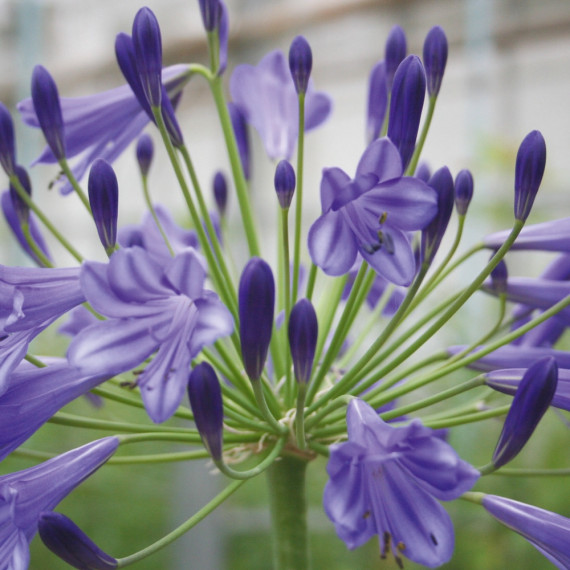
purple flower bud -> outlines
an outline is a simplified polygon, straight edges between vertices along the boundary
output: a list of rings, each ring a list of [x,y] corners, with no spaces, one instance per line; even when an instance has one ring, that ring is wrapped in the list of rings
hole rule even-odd
[[[100,549],[74,522],[62,514],[55,512],[42,512],[39,517],[38,526],[39,535],[47,548],[68,564],[81,570],[108,570],[117,567],[117,560],[113,558]]]
[[[539,131],[535,130],[528,134],[522,142],[517,153],[515,172],[515,195],[514,210],[516,219],[524,221],[528,217],[541,182],[545,167],[546,157],[546,148],[545,141],[542,135]]]
[[[0,164],[8,176],[11,176],[14,172],[16,161],[15,143],[14,134],[14,128],[12,118],[10,113],[4,104],[0,102]]]
[[[367,142],[369,144],[380,136],[387,109],[388,97],[386,70],[385,62],[381,61],[376,64],[372,69],[369,77],[368,90],[367,119]]]
[[[239,286],[239,302],[240,334],[242,359],[248,376],[252,381],[258,380],[263,372],[271,337],[274,315],[275,289],[273,274],[269,265],[260,258],[254,257],[247,264],[242,273]]]
[[[20,196],[20,195],[11,182],[9,186],[10,196],[14,211],[16,214],[20,224],[27,224],[29,220],[29,208],[25,201]],[[31,196],[32,192],[31,182],[28,173],[22,166],[16,165],[14,171],[15,176],[17,177],[21,185],[29,196]]]
[[[220,384],[214,369],[208,362],[202,362],[193,369],[190,375],[188,385],[188,392],[195,423],[204,444],[213,459],[218,460],[222,459],[223,435],[223,405]]]
[[[504,260],[501,260],[496,267],[492,270],[491,275],[492,284],[493,290],[496,294],[506,293],[507,288],[508,274],[507,266]]]
[[[465,215],[473,195],[474,181],[471,172],[466,169],[462,169],[457,175],[455,181],[455,204],[458,215]]]
[[[387,81],[388,92],[391,92],[396,71],[406,56],[407,50],[407,45],[405,33],[402,27],[398,25],[394,25],[391,29],[387,38],[385,48],[386,75]]]
[[[154,147],[152,139],[146,132],[139,137],[136,148],[136,155],[140,170],[143,176],[147,176],[152,162],[154,151]]]
[[[107,252],[112,251],[116,244],[118,209],[118,185],[116,176],[111,166],[104,159],[97,159],[93,164],[89,173],[88,186],[89,200],[100,240]]]
[[[425,162],[421,162],[417,167],[415,172],[414,177],[423,181],[427,183],[431,176],[431,171],[429,166]]]
[[[214,177],[213,184],[213,189],[214,197],[220,216],[224,216],[226,211],[228,195],[227,184],[226,178],[222,171],[217,171]]]
[[[449,170],[447,167],[442,167],[433,174],[427,184],[437,192],[438,208],[437,213],[430,223],[422,230],[422,235],[421,248],[423,261],[430,264],[435,256],[447,227],[453,209],[454,199],[454,186],[453,179]]]
[[[175,114],[175,109],[183,93],[179,92],[171,101],[167,95],[166,88],[162,85],[162,90],[161,111],[167,132],[174,147],[179,148],[183,146],[184,144],[183,136]]]
[[[33,69],[31,88],[33,105],[39,123],[47,143],[57,160],[61,160],[65,158],[66,153],[64,133],[64,125],[57,86],[48,71],[42,65],[38,65]]]
[[[137,13],[133,22],[132,37],[136,56],[137,68],[144,94],[150,106],[160,106],[162,97],[162,83],[161,79],[162,65],[162,49],[160,28],[154,13],[147,7],[143,7]]]
[[[295,37],[290,47],[289,54],[289,68],[298,94],[302,94],[306,93],[309,80],[312,68],[312,53],[309,43],[302,35]]]
[[[401,155],[404,171],[412,156],[418,131],[425,95],[426,80],[423,66],[419,58],[414,55],[410,55],[400,64],[395,75],[392,89],[388,130],[388,136],[398,149]]]
[[[558,379],[558,367],[556,361],[551,355],[540,359],[530,366],[520,382],[514,397],[493,455],[493,464],[497,467],[501,467],[510,461],[519,453],[533,433],[540,420],[550,405],[556,390]]]
[[[249,180],[251,171],[250,156],[250,147],[248,127],[245,117],[239,107],[235,104],[231,102],[227,104],[237,145],[241,163],[245,178]]]
[[[289,345],[293,361],[295,377],[298,382],[307,383],[311,376],[318,334],[318,327],[317,316],[312,304],[308,299],[301,299],[296,303],[291,312],[290,316],[288,329]]]
[[[218,28],[222,13],[222,9],[220,0],[199,0],[199,4],[205,31],[211,32]]]
[[[296,183],[296,178],[294,170],[290,163],[286,160],[281,160],[277,165],[274,178],[274,184],[281,209],[289,209],[294,194]]]
[[[425,68],[427,79],[427,88],[430,96],[437,96],[439,92],[446,65],[448,53],[448,42],[444,30],[439,26],[434,26],[428,33],[425,40],[423,48],[423,61]]]

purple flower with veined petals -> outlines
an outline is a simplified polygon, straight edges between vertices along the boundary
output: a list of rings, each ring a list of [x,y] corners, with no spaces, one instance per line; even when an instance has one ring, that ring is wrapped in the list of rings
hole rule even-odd
[[[495,495],[485,495],[482,500],[483,507],[497,520],[526,539],[542,554],[559,569],[564,570],[570,568],[570,519],[549,511],[530,505]]]
[[[240,108],[246,119],[258,132],[262,139],[267,155],[272,159],[291,159],[298,134],[298,98],[285,55],[277,50],[266,55],[257,66],[240,65],[235,68],[230,79],[230,90],[233,101]],[[313,91],[312,81],[309,81],[305,97],[305,132],[318,126],[327,118],[331,110],[331,100],[325,93]]]
[[[77,161],[73,165],[71,170],[79,181],[96,158],[102,158],[111,163],[135,140],[150,120],[138,102],[129,85],[123,86],[94,95],[74,98],[60,98],[65,130],[66,159],[77,157]],[[161,76],[169,97],[173,98],[180,92],[189,78],[187,65],[180,64],[164,68]],[[17,104],[23,120],[27,125],[38,128],[39,124],[31,99],[26,99]],[[42,163],[51,164],[57,161],[51,150],[47,146],[33,164]],[[72,191],[70,183],[65,180],[61,188],[61,193],[66,194]]]
[[[381,275],[389,281],[398,285],[409,285],[415,275],[416,263],[408,232],[424,228],[432,219],[437,211],[437,199],[435,191],[422,181],[412,177],[403,177],[402,162],[398,150],[386,137],[373,142],[362,155],[353,180],[339,168],[324,169],[321,184],[321,200],[323,212],[310,229],[308,240],[309,251],[313,262],[330,275],[343,275],[349,271],[356,259],[358,253]]]
[[[90,443],[49,460],[36,466],[21,471],[8,474],[0,477],[0,558],[4,568],[24,570],[29,566],[29,544],[37,532],[39,517],[42,512],[52,510],[76,487],[92,474],[108,460],[118,448],[119,440],[115,437],[108,437]]]
[[[381,556],[385,557],[390,549],[398,561],[401,554],[415,562],[430,567],[436,567],[448,561],[452,556],[454,541],[453,527],[450,518],[437,500],[453,500],[470,489],[479,477],[479,472],[465,461],[461,460],[451,446],[416,419],[404,427],[395,427],[384,422],[368,404],[361,400],[354,399],[348,404],[347,416],[348,442],[331,445],[327,471],[330,478],[324,490],[324,510],[334,523],[338,536],[352,549],[362,545],[375,534],[379,536]]]
[[[151,419],[157,423],[167,420],[176,410],[182,399],[186,385],[191,361],[203,347],[233,332],[233,318],[214,292],[204,290],[205,271],[203,262],[195,251],[189,247],[164,264],[157,263],[148,252],[139,247],[118,250],[111,257],[109,263],[85,262],[81,269],[81,285],[87,299],[96,311],[109,318],[83,329],[73,340],[68,351],[69,362],[86,375],[114,375],[130,370],[140,365],[155,352],[154,358],[137,378],[144,404]]]

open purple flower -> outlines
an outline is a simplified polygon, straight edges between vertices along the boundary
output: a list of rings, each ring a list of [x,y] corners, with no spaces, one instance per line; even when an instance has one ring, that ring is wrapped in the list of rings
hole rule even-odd
[[[309,249],[313,262],[330,275],[343,275],[349,271],[356,259],[358,253],[381,275],[389,281],[398,285],[409,285],[415,275],[416,263],[408,232],[424,228],[432,219],[437,211],[437,199],[435,191],[422,181],[413,177],[403,177],[402,162],[398,150],[388,139],[384,138],[373,142],[363,154],[357,167],[354,180],[339,168],[324,169],[321,184],[321,200],[323,213],[311,227],[308,238]]]
[[[325,511],[334,524],[339,537],[352,549],[362,545],[376,533],[379,537],[382,558],[391,550],[397,560],[402,555],[417,563],[430,567],[436,567],[448,561],[452,556],[454,541],[453,527],[450,518],[438,501],[455,499],[470,489],[479,477],[479,472],[459,457],[450,445],[416,419],[405,427],[394,427],[384,422],[366,402],[354,398],[348,405],[347,415],[348,442],[332,445],[327,469],[330,479],[325,487],[324,498]]]
[[[0,559],[4,567],[25,570],[29,565],[29,544],[37,531],[40,513],[50,511],[74,489],[109,459],[117,449],[119,441],[116,437],[108,437],[90,443],[49,460],[36,466],[0,477]]]
[[[150,120],[146,112],[142,109],[129,85],[125,85],[120,87],[94,95],[72,98],[60,98],[65,131],[66,159],[77,158],[72,168],[75,177],[80,180],[96,158],[102,158],[111,163],[135,140]],[[180,92],[189,78],[187,65],[180,64],[163,69],[162,78],[169,97],[173,98]],[[38,128],[40,125],[31,99],[26,99],[17,104],[23,120],[27,125]],[[34,164],[41,163],[52,164],[58,162],[50,148],[46,147],[40,156],[35,160]],[[71,185],[66,181],[62,184],[61,193],[66,194],[72,191]]]
[[[201,259],[192,248],[186,249],[164,264],[157,263],[148,252],[138,246],[116,251],[107,264],[86,261],[81,268],[81,285],[87,299],[97,312],[109,318],[83,329],[72,341],[68,354],[69,361],[85,375],[113,375],[130,370],[140,365],[155,352],[154,357],[138,377],[138,383],[147,412],[154,422],[163,422],[175,412],[182,399],[186,387],[191,361],[203,347],[233,331],[232,315],[213,292],[204,290],[205,272]]]
[[[240,65],[235,68],[230,79],[230,90],[233,101],[239,107],[245,118],[258,132],[262,139],[267,155],[273,159],[291,159],[298,134],[298,97],[285,55],[280,51],[273,51],[266,55],[257,66]],[[329,116],[331,109],[331,100],[326,94],[314,91],[311,80],[309,81],[305,97],[305,130],[308,131],[320,125]]]
[[[562,570],[570,568],[570,519],[543,509],[503,497],[491,495],[484,495],[482,502],[483,507],[496,519],[525,538],[556,567]]]

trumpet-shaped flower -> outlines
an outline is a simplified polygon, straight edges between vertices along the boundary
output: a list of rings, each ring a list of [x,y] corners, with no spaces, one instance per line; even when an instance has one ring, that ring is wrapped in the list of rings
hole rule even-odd
[[[85,375],[112,375],[128,371],[141,364],[156,351],[156,355],[137,379],[147,412],[154,422],[163,422],[174,413],[181,401],[186,387],[191,361],[205,345],[213,343],[217,338],[230,334],[233,329],[233,321],[230,313],[213,292],[204,290],[205,271],[200,258],[192,248],[186,249],[164,264],[157,263],[148,252],[138,246],[116,251],[108,263],[85,262],[81,269],[81,285],[87,299],[96,311],[109,318],[85,328],[73,339],[68,352],[69,361]]]
[[[28,567],[29,557],[29,544],[37,531],[40,514],[45,511],[50,511],[74,489],[109,459],[117,449],[119,441],[116,437],[108,437],[93,442],[58,456],[34,467],[0,477],[0,558],[3,568],[18,570],[24,570]]]
[[[246,119],[258,132],[262,139],[267,155],[273,159],[291,159],[298,134],[298,97],[285,55],[280,51],[273,51],[266,55],[257,66],[240,65],[235,68],[230,79],[230,90],[233,101],[240,109]],[[314,91],[311,80],[309,81],[305,97],[305,130],[308,131],[322,124],[331,112],[331,100],[326,94]]]
[[[360,546],[375,534],[379,536],[382,558],[391,549],[397,559],[402,555],[417,563],[430,567],[440,566],[451,558],[454,542],[453,526],[448,515],[438,501],[455,499],[471,488],[479,476],[479,472],[459,457],[450,445],[416,419],[405,427],[394,427],[384,422],[367,403],[354,398],[349,404],[347,414],[348,442],[332,445],[327,469],[330,479],[325,488],[324,497],[325,511],[334,524],[338,535],[351,549]]]
[[[308,240],[309,249],[313,262],[330,275],[342,275],[349,271],[356,259],[358,253],[381,275],[389,281],[398,285],[409,285],[415,275],[416,263],[408,232],[424,228],[432,219],[437,211],[437,197],[435,191],[424,182],[414,177],[404,177],[401,158],[397,149],[388,139],[384,138],[372,143],[363,154],[358,165],[354,180],[339,168],[324,169],[321,185],[321,200],[323,212],[310,229]]]

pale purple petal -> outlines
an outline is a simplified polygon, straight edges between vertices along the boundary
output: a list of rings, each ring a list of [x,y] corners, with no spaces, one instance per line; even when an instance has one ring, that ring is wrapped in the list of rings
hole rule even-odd
[[[399,151],[389,139],[385,137],[371,143],[364,152],[358,164],[355,177],[365,174],[371,173],[376,174],[379,183],[401,177],[403,173],[402,163]]]

